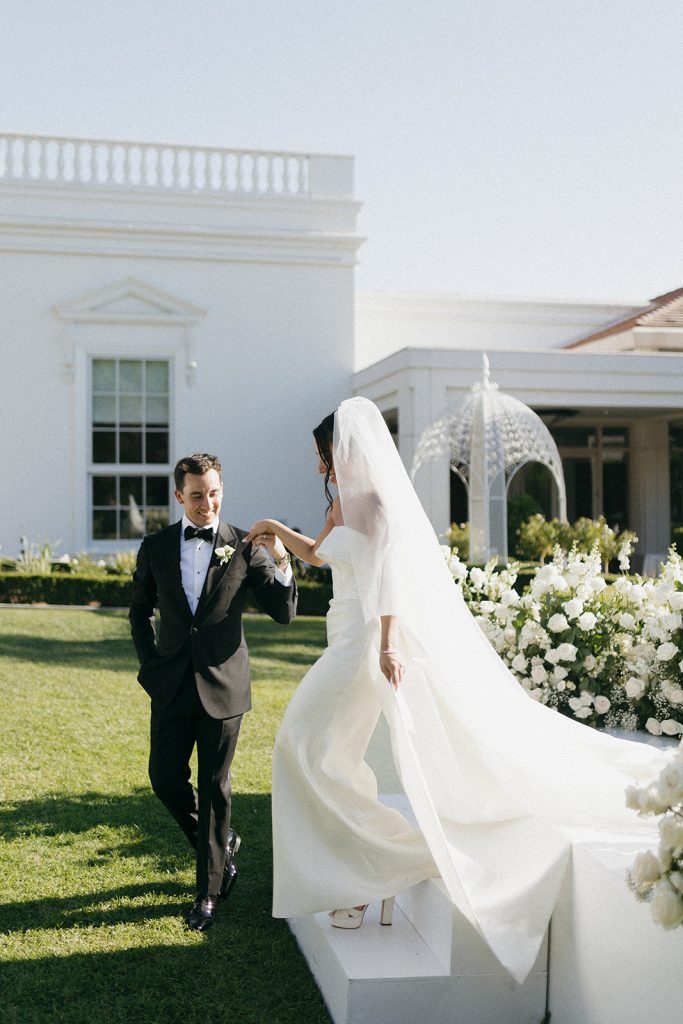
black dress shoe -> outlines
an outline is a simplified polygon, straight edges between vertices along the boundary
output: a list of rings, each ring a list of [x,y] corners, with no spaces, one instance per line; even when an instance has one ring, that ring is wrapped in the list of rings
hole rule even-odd
[[[192,909],[187,919],[187,926],[192,930],[204,932],[215,922],[218,908],[218,893],[204,897],[198,897],[196,898]]]
[[[226,853],[226,860],[219,894],[222,899],[226,899],[236,880],[237,876],[237,869],[234,862],[234,856],[238,851],[241,844],[241,839],[234,830],[229,829],[228,842]]]

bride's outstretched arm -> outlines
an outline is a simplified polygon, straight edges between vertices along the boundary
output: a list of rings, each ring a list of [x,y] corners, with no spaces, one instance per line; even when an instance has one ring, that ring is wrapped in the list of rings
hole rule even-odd
[[[259,539],[262,535],[276,535],[286,547],[298,558],[314,566],[321,566],[325,564],[323,560],[317,557],[315,551],[322,540],[330,531],[335,524],[329,520],[324,529],[315,540],[293,530],[276,520],[272,519],[262,519],[254,522],[244,540],[258,546],[262,543]]]

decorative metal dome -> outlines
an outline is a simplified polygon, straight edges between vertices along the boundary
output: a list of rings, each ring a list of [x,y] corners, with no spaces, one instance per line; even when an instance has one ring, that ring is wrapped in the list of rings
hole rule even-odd
[[[491,382],[488,357],[484,354],[482,380],[476,382],[454,411],[444,415],[423,432],[417,445],[411,472],[413,478],[424,463],[441,457],[448,451],[450,467],[464,482],[468,490],[471,561],[483,562],[494,554],[507,561],[507,489],[516,472],[528,462],[538,462],[549,468],[558,489],[560,519],[566,519],[566,491],[560,455],[550,432],[538,415],[521,401],[499,391],[497,384]]]

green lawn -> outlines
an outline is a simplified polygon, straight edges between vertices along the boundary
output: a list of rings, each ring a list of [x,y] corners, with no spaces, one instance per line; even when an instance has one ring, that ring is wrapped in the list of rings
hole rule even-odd
[[[252,653],[255,709],[246,717],[234,766],[234,824],[242,836],[239,880],[215,927],[204,936],[188,932],[182,919],[193,897],[194,857],[180,831],[150,790],[147,775],[148,698],[135,680],[136,665],[124,612],[0,609],[0,1018],[4,1024],[41,1022],[115,1024],[239,1022],[318,1024],[330,1018],[285,923],[271,919],[270,764],[274,733],[295,685],[324,644],[324,620],[300,619],[286,629],[261,616],[249,616],[245,626]]]

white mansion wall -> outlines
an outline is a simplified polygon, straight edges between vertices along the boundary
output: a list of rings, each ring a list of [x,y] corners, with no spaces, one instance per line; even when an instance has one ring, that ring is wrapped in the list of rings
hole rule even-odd
[[[634,312],[643,305],[568,301],[426,295],[398,295],[360,292],[356,297],[356,370],[361,370],[404,348],[430,348],[522,351],[562,347],[574,339]]]
[[[351,392],[353,351],[353,268],[357,244],[350,160],[323,157],[317,180],[309,157],[309,184],[301,195],[197,195],[138,188],[20,179],[0,175],[0,271],[3,287],[0,321],[3,489],[0,501],[0,543],[3,553],[16,555],[20,538],[61,540],[61,551],[134,547],[135,541],[92,545],[88,532],[89,357],[171,358],[171,460],[195,450],[214,451],[225,464],[225,516],[243,526],[259,515],[276,515],[310,532],[319,526],[324,504],[312,450],[311,428]],[[197,366],[188,374],[189,359]]]

